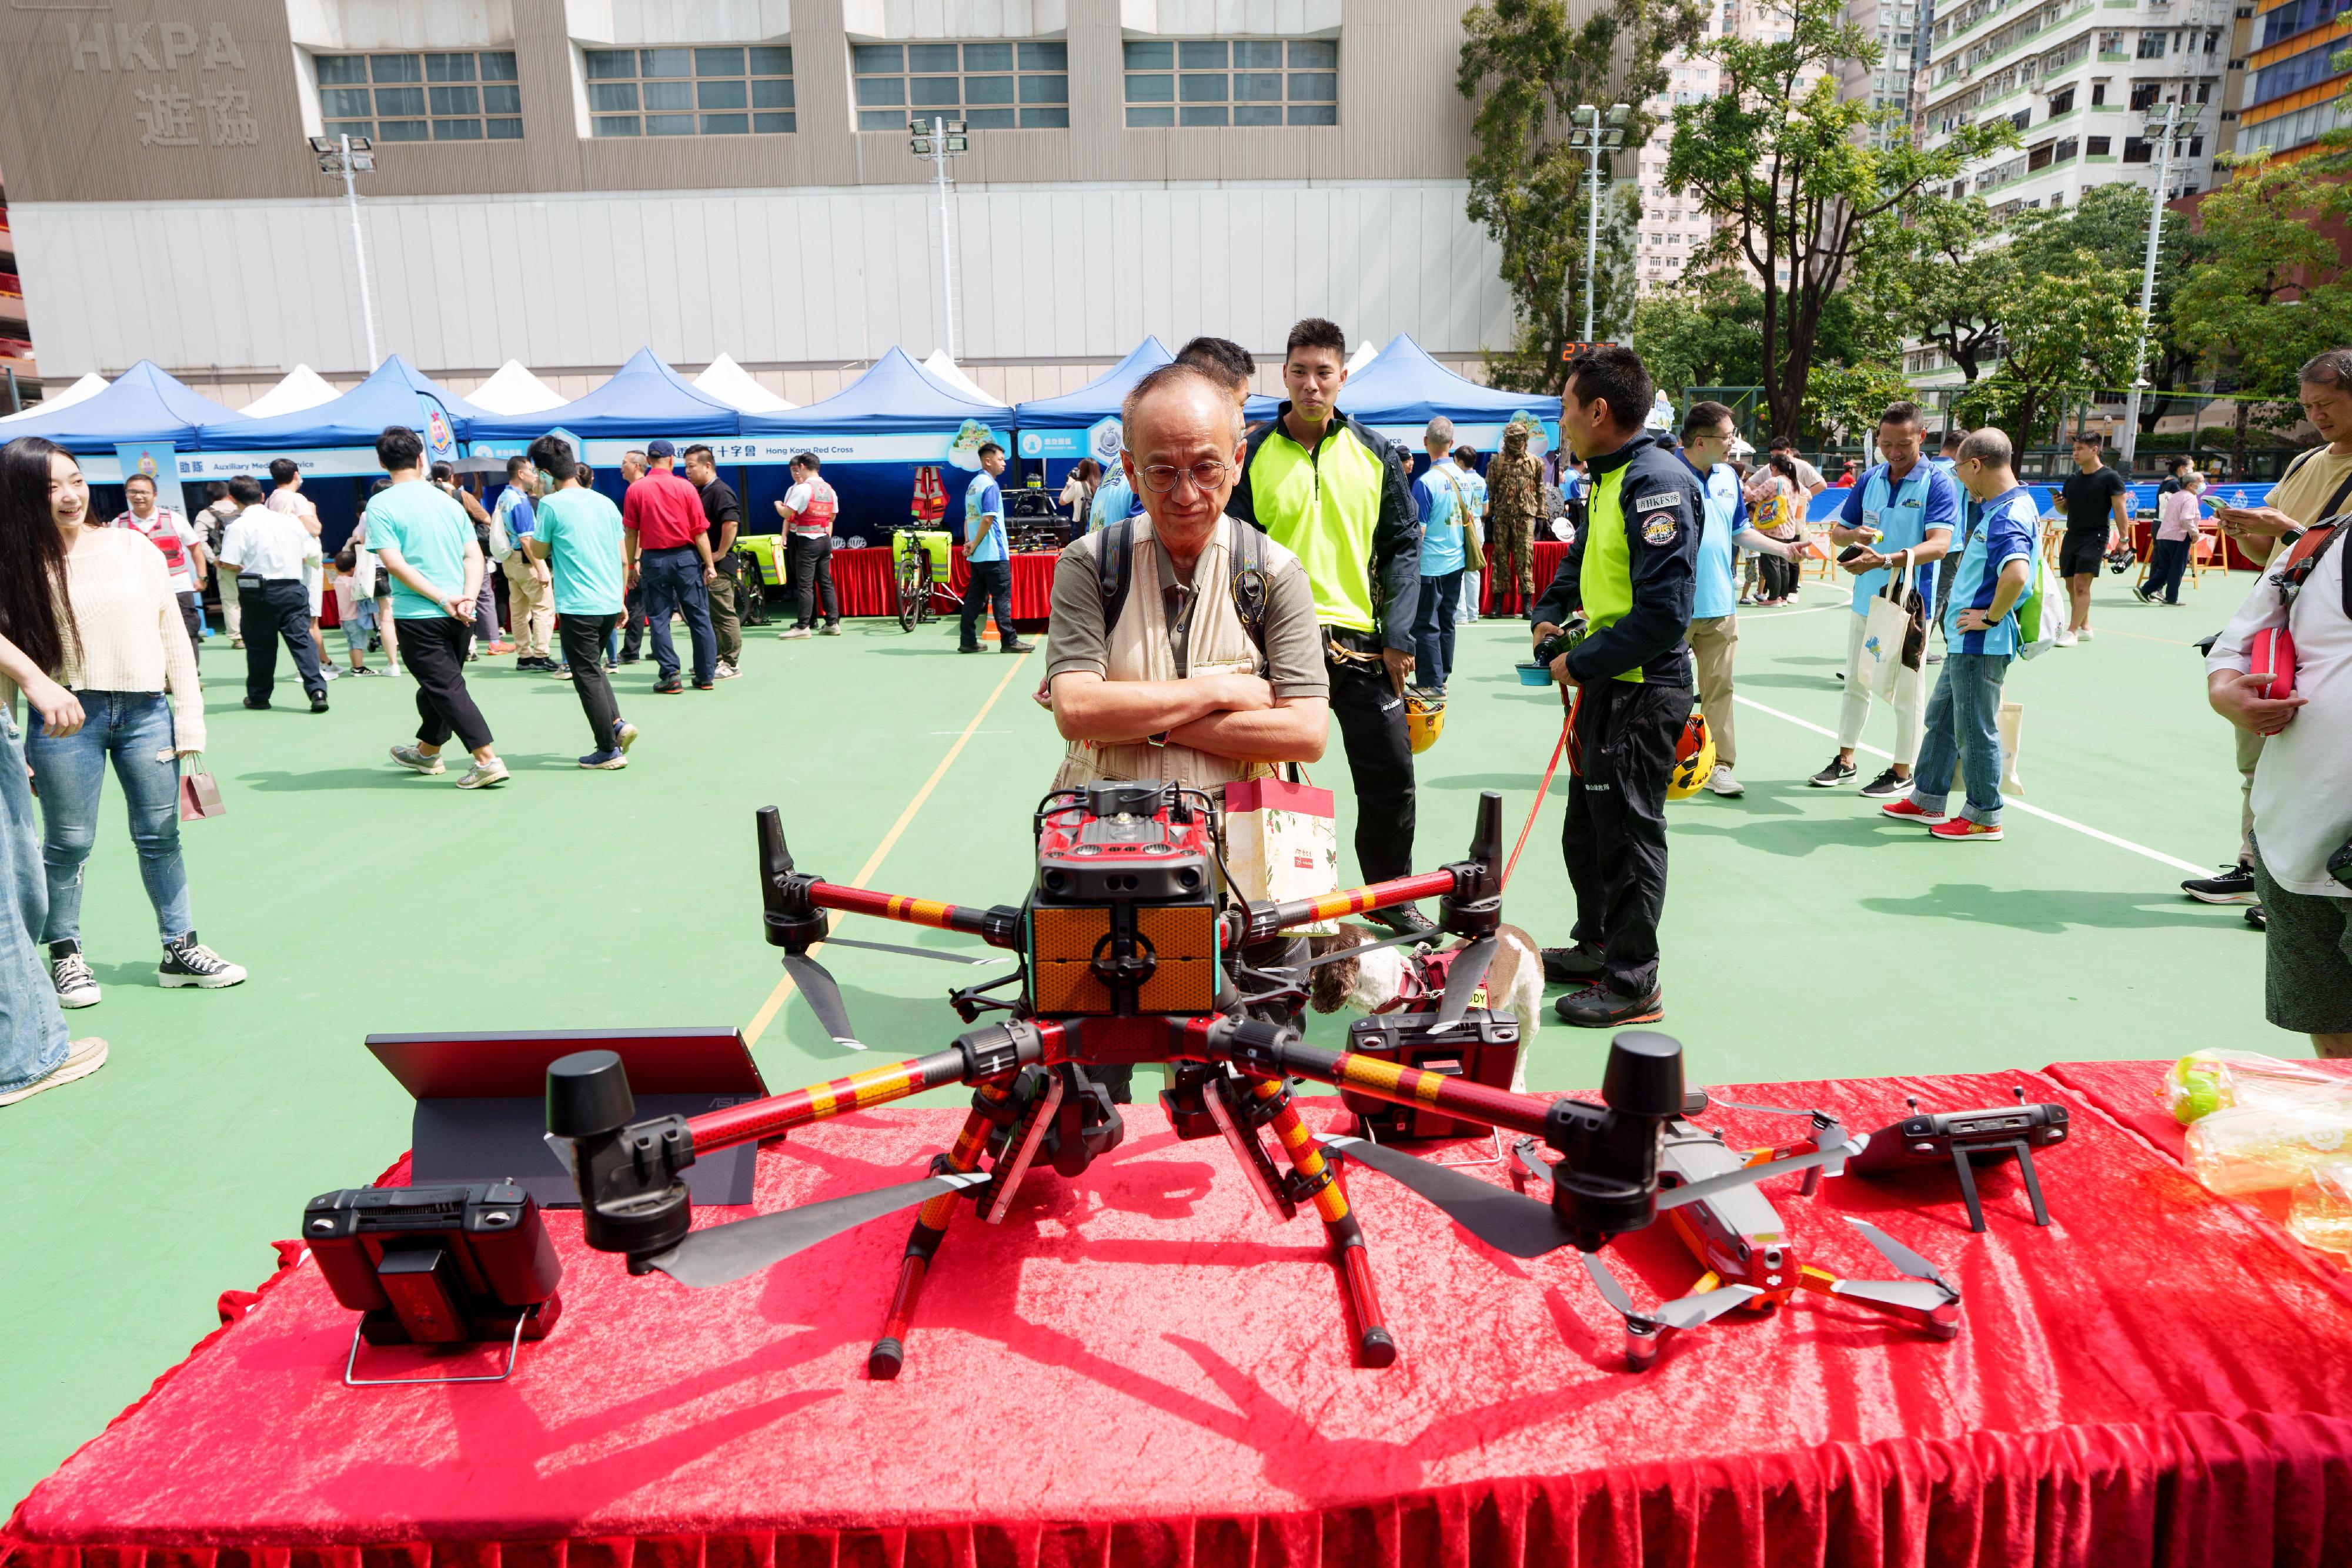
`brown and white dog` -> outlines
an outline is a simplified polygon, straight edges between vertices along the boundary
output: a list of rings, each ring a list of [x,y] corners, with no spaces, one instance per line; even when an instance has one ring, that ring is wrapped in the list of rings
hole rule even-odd
[[[1369,1014],[1434,1009],[1437,998],[1423,986],[1411,946],[1388,946],[1321,965],[1311,972],[1308,1003],[1317,1013],[1330,1014],[1348,1009]],[[1527,1061],[1540,1024],[1545,980],[1536,941],[1521,929],[1506,924],[1496,929],[1499,946],[1485,981],[1488,1009],[1513,1018],[1520,1026],[1520,1051],[1511,1088],[1524,1092]],[[1310,952],[1314,957],[1369,945],[1391,935],[1359,925],[1343,925],[1337,934],[1309,936]]]

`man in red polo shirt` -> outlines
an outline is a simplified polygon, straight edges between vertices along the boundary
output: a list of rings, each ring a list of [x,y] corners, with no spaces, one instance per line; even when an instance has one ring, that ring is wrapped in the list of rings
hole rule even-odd
[[[623,507],[627,586],[635,587],[642,578],[646,612],[651,628],[658,674],[655,693],[670,695],[682,690],[669,622],[673,610],[683,613],[692,640],[695,689],[711,691],[715,683],[716,644],[707,588],[716,575],[700,496],[693,485],[673,472],[677,448],[668,440],[655,440],[646,448],[651,465],[645,476],[628,488]]]

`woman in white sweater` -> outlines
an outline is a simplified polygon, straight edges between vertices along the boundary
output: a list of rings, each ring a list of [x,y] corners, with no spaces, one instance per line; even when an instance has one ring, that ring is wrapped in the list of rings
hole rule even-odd
[[[71,733],[27,733],[25,747],[42,810],[48,907],[43,932],[58,1001],[69,1009],[97,1003],[100,991],[81,952],[79,918],[84,869],[95,841],[103,782],[110,763],[128,801],[131,830],[164,951],[157,974],[162,986],[215,988],[240,983],[247,973],[201,946],[194,931],[178,831],[178,760],[204,749],[204,711],[194,657],[162,553],[136,531],[90,526],[88,486],[72,455],[38,437],[22,437],[0,449],[0,563],[47,563],[53,593],[62,603],[65,637],[57,679],[79,700],[86,720]],[[16,684],[0,675],[0,697],[13,708]]]

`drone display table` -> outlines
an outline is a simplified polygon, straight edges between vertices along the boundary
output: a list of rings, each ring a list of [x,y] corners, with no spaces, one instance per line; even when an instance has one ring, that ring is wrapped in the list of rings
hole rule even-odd
[[[0,1541],[0,1568],[793,1568],[801,1564],[1393,1564],[2290,1563],[2352,1562],[2352,1293],[2239,1208],[2210,1199],[2170,1161],[2047,1073],[1732,1088],[1727,1097],[1826,1108],[1863,1130],[1901,1116],[1906,1092],[1946,1109],[2007,1103],[2011,1085],[2070,1106],[2074,1134],[2041,1161],[2054,1225],[2031,1226],[2011,1166],[1982,1173],[1990,1231],[1971,1237],[1949,1177],[1826,1181],[1817,1200],[1769,1184],[1799,1254],[1856,1276],[1885,1270],[1839,1214],[1866,1215],[1925,1255],[1965,1292],[1963,1332],[1950,1343],[1825,1298],[1674,1336],[1649,1374],[1622,1371],[1623,1331],[1566,1252],[1523,1265],[1486,1249],[1379,1175],[1349,1171],[1402,1361],[1384,1372],[1351,1366],[1321,1229],[1308,1215],[1277,1228],[1258,1210],[1220,1142],[1177,1143],[1154,1108],[1132,1107],[1126,1143],[1078,1183],[1034,1180],[1000,1228],[959,1209],[898,1380],[867,1382],[863,1366],[908,1231],[903,1220],[866,1226],[738,1284],[698,1292],[582,1247],[574,1211],[549,1216],[566,1265],[562,1321],[502,1384],[348,1388],[340,1378],[353,1326],[309,1261],[278,1273],[248,1313],[211,1338],[27,1498]],[[910,1175],[955,1132],[958,1109],[898,1109],[845,1116],[760,1152],[759,1208],[856,1191]],[[1662,1225],[1612,1249],[1620,1278],[1645,1300],[1688,1291],[1696,1270]],[[1785,1137],[1780,1119],[1727,1111],[1703,1118],[1742,1144]],[[361,1370],[399,1375],[416,1351],[368,1351]],[[1312,1124],[1344,1123],[1334,1100],[1305,1100]]]

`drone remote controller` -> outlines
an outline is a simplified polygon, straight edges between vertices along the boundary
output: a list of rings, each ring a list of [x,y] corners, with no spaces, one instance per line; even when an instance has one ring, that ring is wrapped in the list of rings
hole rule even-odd
[[[1916,1096],[1906,1099],[1911,1115],[1870,1135],[1864,1149],[1847,1161],[1850,1173],[1867,1176],[1949,1164],[1957,1175],[1975,1233],[1987,1229],[1973,1173],[1974,1164],[2016,1157],[2029,1197],[2033,1222],[2043,1227],[2051,1224],[2032,1156],[2035,1148],[2049,1149],[2068,1137],[2069,1113],[2056,1103],[2027,1104],[2022,1087],[2013,1090],[2016,1105],[1956,1113],[1921,1113]]]

